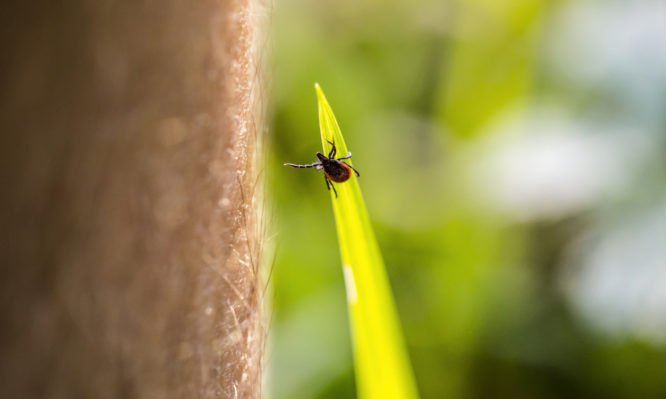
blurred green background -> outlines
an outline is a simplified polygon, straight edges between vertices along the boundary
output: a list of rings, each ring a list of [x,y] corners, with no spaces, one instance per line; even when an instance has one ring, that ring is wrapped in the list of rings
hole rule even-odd
[[[320,149],[314,82],[322,84],[361,174],[360,183],[387,267],[422,398],[666,398],[666,19],[666,1],[610,1],[468,0],[456,1],[330,1],[283,0],[273,3],[271,147],[266,167],[273,204],[272,243],[275,249],[272,274],[273,308],[269,324],[269,396],[275,398],[354,398],[355,392],[343,280],[329,195],[320,172],[281,167],[284,162],[311,163]]]

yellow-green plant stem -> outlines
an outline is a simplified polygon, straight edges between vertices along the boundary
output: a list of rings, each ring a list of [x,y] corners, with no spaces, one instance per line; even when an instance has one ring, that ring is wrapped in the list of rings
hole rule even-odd
[[[356,379],[359,399],[396,399],[417,398],[418,396],[392,295],[380,251],[375,238],[361,193],[357,178],[354,174],[346,183],[334,183],[338,194],[337,198],[331,193],[338,235],[349,310],[351,333],[353,343]],[[336,144],[338,157],[346,156],[348,152],[346,145],[332,110],[318,84],[315,85],[318,101],[319,120],[322,143],[326,155],[331,149],[330,141]]]

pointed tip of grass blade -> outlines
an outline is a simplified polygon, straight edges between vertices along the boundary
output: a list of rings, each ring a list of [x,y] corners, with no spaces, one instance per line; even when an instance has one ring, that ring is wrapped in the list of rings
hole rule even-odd
[[[320,109],[320,113],[321,111],[322,105],[325,104],[328,106],[328,103],[323,91],[318,83],[315,83],[314,85]]]
[[[321,88],[317,82],[314,86],[316,92],[318,103],[318,107],[320,130],[322,144],[324,152],[328,152],[330,149],[329,141],[335,142],[340,152],[346,151],[346,147],[342,138],[337,122],[330,106]]]
[[[347,147],[334,114],[323,91],[318,83],[314,84],[316,92],[318,103],[319,121],[321,138],[324,151],[327,153],[331,147],[329,141],[334,142],[339,153],[347,153]]]
[[[322,99],[325,103],[326,101],[326,99],[320,86],[319,83],[315,82],[314,86],[318,100],[318,101],[321,105]]]

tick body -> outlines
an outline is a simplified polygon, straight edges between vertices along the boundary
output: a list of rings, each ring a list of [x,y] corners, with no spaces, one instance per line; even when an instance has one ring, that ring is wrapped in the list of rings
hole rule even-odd
[[[337,198],[337,193],[333,184],[333,182],[340,183],[347,181],[351,177],[352,171],[358,176],[360,176],[359,172],[350,165],[342,161],[351,158],[351,151],[346,157],[335,158],[336,152],[335,144],[329,141],[332,146],[332,148],[327,157],[319,152],[315,153],[319,161],[311,164],[302,165],[287,163],[283,165],[298,168],[310,168],[314,167],[318,170],[323,170],[326,183],[328,190],[332,188],[335,195]]]

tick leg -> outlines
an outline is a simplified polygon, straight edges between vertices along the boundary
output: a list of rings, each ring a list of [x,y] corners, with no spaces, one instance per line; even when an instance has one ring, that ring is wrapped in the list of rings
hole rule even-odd
[[[312,164],[302,165],[295,164],[289,163],[285,163],[282,165],[286,166],[290,166],[296,168],[307,168],[316,167],[320,165],[318,162],[316,162]]]
[[[352,169],[353,169],[357,176],[358,177],[360,177],[360,173],[352,166],[347,163],[342,162],[344,163],[344,164],[348,166]],[[341,159],[343,159],[342,157]]]
[[[339,160],[348,159],[352,157],[352,153],[350,152],[348,152],[348,155],[344,157],[338,158],[337,159]]]
[[[332,146],[332,148],[328,155],[328,158],[333,158],[335,156],[336,152],[336,147],[334,143],[330,141],[328,141]]]
[[[328,178],[325,175],[325,182],[326,180],[327,189],[330,191],[332,187],[332,189],[334,193],[336,198],[337,198],[337,193],[334,186],[332,182],[330,182]]]

